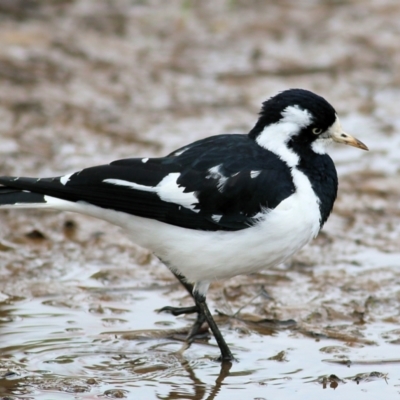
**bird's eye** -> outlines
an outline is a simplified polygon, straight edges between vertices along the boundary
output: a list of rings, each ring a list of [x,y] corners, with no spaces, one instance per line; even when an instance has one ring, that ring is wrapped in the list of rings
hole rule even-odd
[[[313,128],[312,130],[313,134],[318,135],[321,133],[322,133],[322,129],[318,128]]]

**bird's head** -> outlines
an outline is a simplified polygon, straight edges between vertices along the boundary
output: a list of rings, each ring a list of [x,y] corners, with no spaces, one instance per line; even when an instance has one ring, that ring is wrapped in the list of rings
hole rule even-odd
[[[256,126],[248,133],[260,146],[279,154],[283,147],[295,150],[297,154],[303,150],[310,150],[319,154],[325,154],[327,145],[333,141],[368,150],[367,146],[354,137],[343,131],[338,117],[333,107],[323,98],[309,91],[301,89],[291,89],[282,92],[264,102]]]

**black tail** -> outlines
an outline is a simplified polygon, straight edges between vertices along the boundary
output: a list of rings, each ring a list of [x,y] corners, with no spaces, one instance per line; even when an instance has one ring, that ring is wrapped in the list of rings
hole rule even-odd
[[[27,191],[6,187],[0,187],[0,207],[12,208],[12,206],[22,206],[30,204],[46,204],[45,197],[43,194],[34,193]]]

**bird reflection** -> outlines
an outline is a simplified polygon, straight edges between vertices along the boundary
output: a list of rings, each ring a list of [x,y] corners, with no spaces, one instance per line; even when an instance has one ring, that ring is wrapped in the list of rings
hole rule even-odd
[[[192,367],[186,360],[182,360],[181,364],[184,369],[188,374],[189,379],[193,382],[194,394],[183,393],[181,389],[177,388],[172,389],[167,396],[158,396],[159,399],[178,400],[178,399],[191,400],[212,400],[216,399],[218,394],[225,379],[229,374],[232,364],[230,361],[220,363],[220,372],[215,382],[210,391],[209,385],[201,381],[196,375]]]

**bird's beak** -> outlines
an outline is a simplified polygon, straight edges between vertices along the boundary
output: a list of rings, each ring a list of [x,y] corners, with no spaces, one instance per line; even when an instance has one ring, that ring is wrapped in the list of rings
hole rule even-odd
[[[359,148],[365,150],[369,150],[367,146],[363,143],[354,137],[343,131],[339,131],[341,132],[336,132],[331,135],[332,140],[338,143],[341,143]]]
[[[332,140],[338,143],[341,143],[355,147],[365,150],[369,150],[367,146],[363,143],[354,137],[347,133],[342,130],[339,120],[337,118],[337,120],[330,130],[329,135]]]

